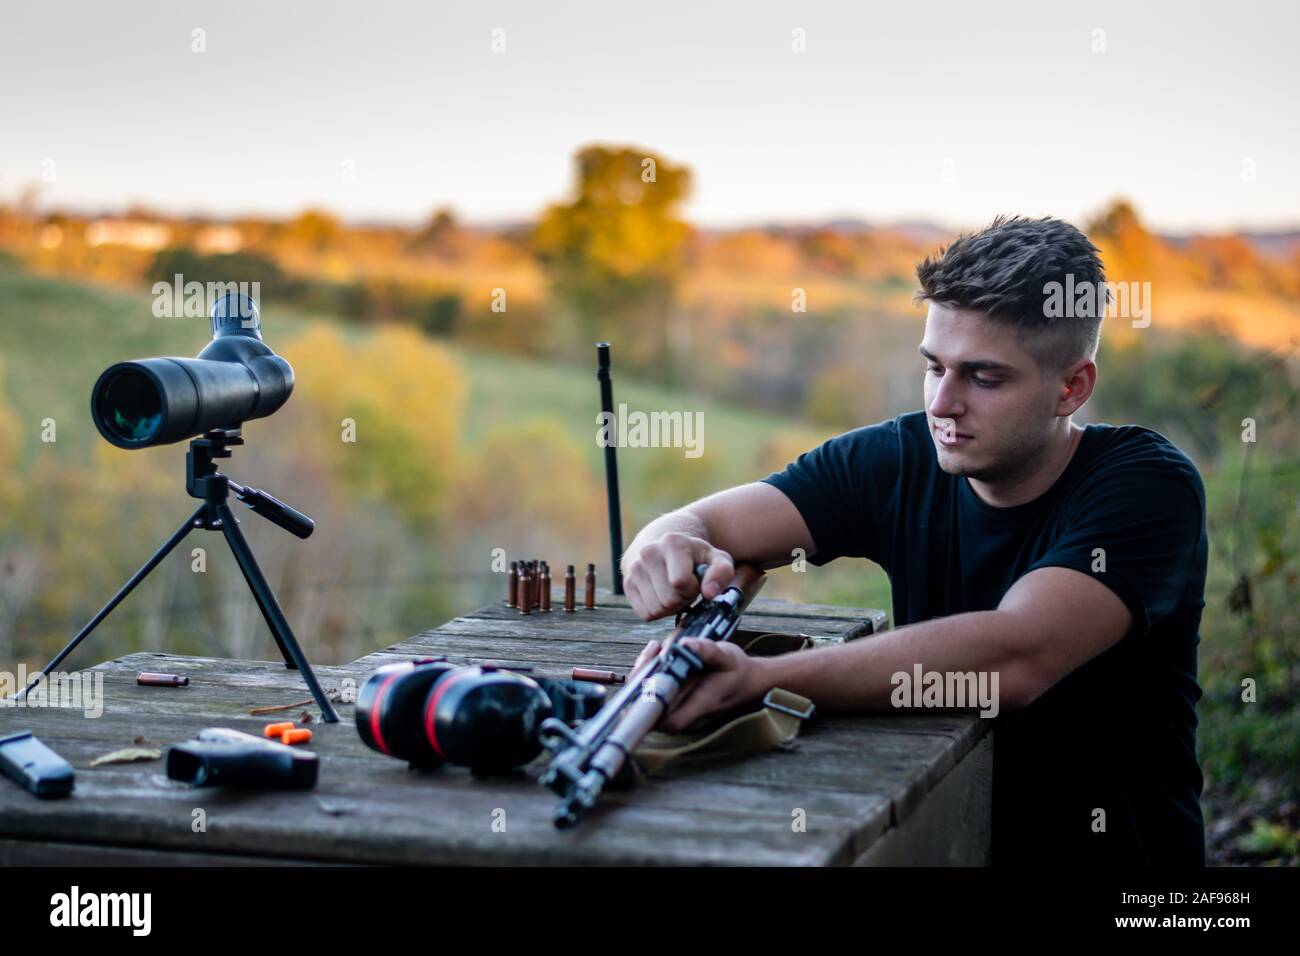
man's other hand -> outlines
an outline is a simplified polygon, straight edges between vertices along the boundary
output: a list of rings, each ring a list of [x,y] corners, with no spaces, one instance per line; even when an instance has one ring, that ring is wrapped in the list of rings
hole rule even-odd
[[[733,710],[761,697],[764,692],[761,660],[748,657],[736,644],[697,638],[683,638],[682,645],[698,655],[705,667],[705,672],[687,682],[675,700],[672,708],[661,720],[657,729],[669,733],[682,733],[701,719],[717,713]]]

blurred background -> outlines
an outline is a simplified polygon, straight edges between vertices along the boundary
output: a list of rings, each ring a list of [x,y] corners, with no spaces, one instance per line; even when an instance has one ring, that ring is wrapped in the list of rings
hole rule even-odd
[[[89,2],[6,3],[0,21],[0,670],[44,664],[193,508],[184,490],[184,444],[127,452],[100,440],[87,411],[98,372],[123,358],[197,354],[209,334],[203,315],[159,316],[156,284],[258,281],[266,341],[295,366],[297,390],[280,413],[249,424],[227,471],[313,515],[319,530],[305,543],[250,515],[242,524],[311,659],[343,663],[502,597],[493,554],[596,566],[606,587],[609,563],[593,342],[613,342],[616,400],[634,409],[704,412],[704,455],[688,459],[679,447],[620,450],[625,541],[653,516],[720,488],[762,477],[828,436],[922,407],[921,309],[912,304],[917,260],[998,214],[1055,215],[1080,225],[1102,249],[1109,280],[1151,283],[1151,325],[1104,322],[1098,387],[1081,420],[1142,424],[1166,434],[1196,461],[1207,483],[1212,550],[1202,630],[1200,737],[1212,862],[1300,862],[1300,624],[1298,620],[1300,215],[1294,4],[1243,3],[1231,17],[1206,4],[1095,5],[1070,13],[1005,2],[996,14],[954,2],[870,12],[850,3],[611,6],[505,3],[414,8],[396,3],[138,3],[123,11]],[[67,663],[80,668],[136,649],[273,660],[276,649],[227,549],[215,536],[193,535]],[[890,609],[886,576],[864,561],[775,574],[767,593],[795,600]]]

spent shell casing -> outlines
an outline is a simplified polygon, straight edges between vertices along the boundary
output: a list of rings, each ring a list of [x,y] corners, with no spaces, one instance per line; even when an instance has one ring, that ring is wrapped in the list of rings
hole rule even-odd
[[[137,676],[137,685],[160,686],[168,686],[173,687],[189,685],[189,678],[185,676],[170,674],[150,672],[140,672]]]
[[[587,609],[594,609],[595,605],[595,593],[596,583],[595,568],[594,564],[588,563],[585,579],[585,598],[584,607]]]
[[[540,594],[540,609],[544,612],[549,612],[551,609],[551,580],[549,567],[543,562],[539,588]]]
[[[518,580],[518,561],[512,561],[509,568],[508,583],[507,604],[512,607],[516,605],[517,600]]]
[[[575,600],[576,582],[574,565],[567,565],[564,582],[565,586],[564,609],[567,613],[575,611]]]
[[[616,685],[625,683],[626,675],[613,671],[598,670],[579,667],[574,667],[571,672],[571,679],[610,685]]]

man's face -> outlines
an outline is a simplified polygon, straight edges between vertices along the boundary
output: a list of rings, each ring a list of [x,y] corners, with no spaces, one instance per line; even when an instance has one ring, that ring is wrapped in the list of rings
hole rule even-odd
[[[927,415],[940,467],[948,473],[987,482],[997,482],[1032,474],[1048,445],[1060,395],[1059,386],[1045,381],[1034,359],[1019,345],[1016,328],[991,321],[978,313],[931,302],[919,351],[926,362],[924,393]]]

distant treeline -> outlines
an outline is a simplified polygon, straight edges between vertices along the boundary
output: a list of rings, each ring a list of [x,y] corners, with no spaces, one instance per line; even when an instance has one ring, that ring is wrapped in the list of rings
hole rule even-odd
[[[465,308],[459,291],[406,280],[382,279],[335,281],[310,276],[286,274],[271,257],[252,250],[229,253],[205,254],[189,247],[167,248],[156,255],[145,277],[149,283],[163,282],[171,285],[179,275],[184,283],[230,283],[259,282],[262,294],[270,301],[296,305],[311,311],[354,320],[401,320],[414,324],[431,335],[455,336]]]

